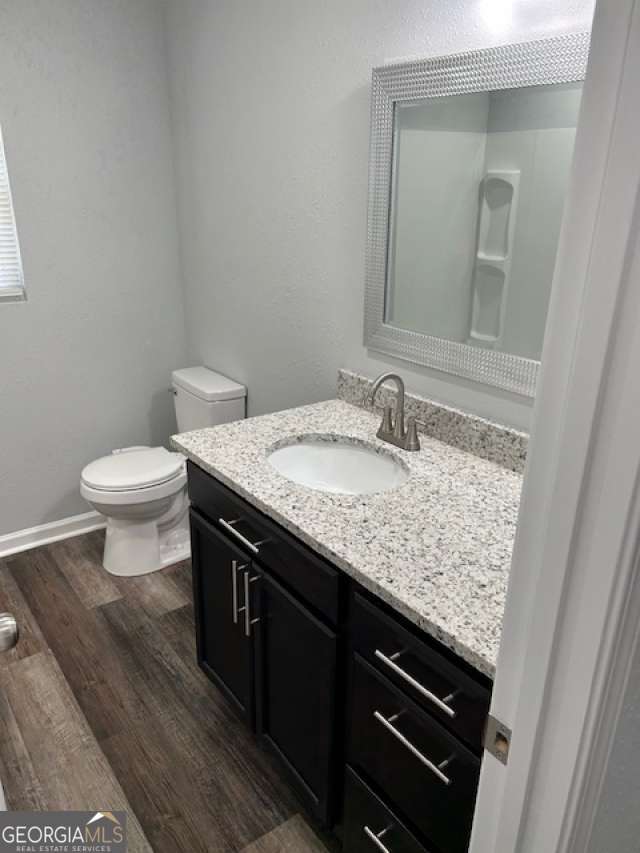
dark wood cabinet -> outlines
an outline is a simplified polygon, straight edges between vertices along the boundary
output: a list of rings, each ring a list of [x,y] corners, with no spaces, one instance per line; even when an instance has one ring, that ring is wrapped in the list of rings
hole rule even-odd
[[[244,623],[240,612],[245,573],[250,570],[250,562],[245,554],[199,514],[191,510],[192,564],[195,610],[197,655],[199,664],[204,671],[226,694],[249,725],[253,727],[254,707],[253,646],[242,629]]]
[[[393,806],[439,849],[452,853],[463,853],[467,850],[473,814],[480,767],[480,760],[441,725],[365,661],[356,654],[353,664],[347,761],[360,773],[386,792]]]
[[[330,823],[335,799],[335,770],[337,637],[334,630],[272,576],[249,550],[192,508],[191,513],[192,554],[198,661],[205,673],[222,689],[269,750],[277,756],[308,810],[324,824]],[[297,567],[304,571],[305,562],[298,559]]]
[[[340,587],[341,573],[290,534],[208,474],[189,461],[188,466],[188,488],[192,505],[198,508],[199,512],[220,526],[230,540],[240,544],[251,557],[303,601],[309,608],[331,624],[336,624],[339,618]]]
[[[345,804],[343,834],[345,852],[350,853],[381,853],[385,850],[391,853],[429,853],[405,825],[351,768],[347,766],[345,782]]]
[[[193,576],[198,662],[206,674],[221,688],[261,741],[278,759],[308,810],[325,826],[341,825],[344,853],[390,850],[394,853],[463,853],[467,850],[482,755],[482,733],[490,699],[490,682],[426,635],[217,480],[189,462]]]
[[[257,585],[258,613],[259,622],[256,626],[256,717],[257,731],[265,743],[281,760],[287,769],[291,780],[310,810],[323,822],[328,822],[330,815],[331,780],[335,750],[335,715],[337,644],[336,634],[267,574],[263,573]]]
[[[361,592],[354,590],[350,610],[349,630],[352,646],[361,656],[458,737],[473,751],[481,752],[483,731],[488,714],[491,694],[488,682],[479,675],[471,676],[460,661],[451,661],[452,653],[439,650],[401,624],[401,618],[396,614],[390,614]]]

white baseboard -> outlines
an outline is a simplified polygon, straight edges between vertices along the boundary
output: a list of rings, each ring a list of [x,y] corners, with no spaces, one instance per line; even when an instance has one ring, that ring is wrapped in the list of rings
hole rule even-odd
[[[106,519],[94,510],[86,513],[18,531],[0,536],[0,558],[5,557],[47,544],[69,538],[102,528],[106,526]]]

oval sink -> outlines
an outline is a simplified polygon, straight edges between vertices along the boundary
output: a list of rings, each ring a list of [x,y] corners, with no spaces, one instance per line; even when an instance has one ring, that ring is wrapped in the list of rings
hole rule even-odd
[[[409,478],[409,471],[403,463],[391,454],[378,451],[375,447],[345,439],[322,439],[311,436],[271,450],[268,454],[269,463],[281,474],[292,481],[310,488],[326,492],[349,495],[368,494],[393,489],[402,485]]]

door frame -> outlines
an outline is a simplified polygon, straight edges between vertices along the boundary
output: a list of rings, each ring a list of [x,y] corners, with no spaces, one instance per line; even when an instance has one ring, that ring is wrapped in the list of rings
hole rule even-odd
[[[507,767],[485,753],[470,853],[534,853],[582,853],[587,849],[595,811],[640,625],[640,580],[638,574],[640,515],[640,387],[636,377],[640,356],[640,159],[638,152],[640,121],[636,94],[640,86],[640,0],[598,0],[594,21],[591,49],[556,268],[506,607],[491,712],[513,730]]]

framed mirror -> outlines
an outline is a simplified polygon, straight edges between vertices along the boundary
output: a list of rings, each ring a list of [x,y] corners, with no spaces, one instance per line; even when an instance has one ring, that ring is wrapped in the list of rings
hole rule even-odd
[[[373,70],[364,343],[374,350],[527,396],[534,395],[577,122],[590,36],[583,33],[448,56],[380,67]]]

